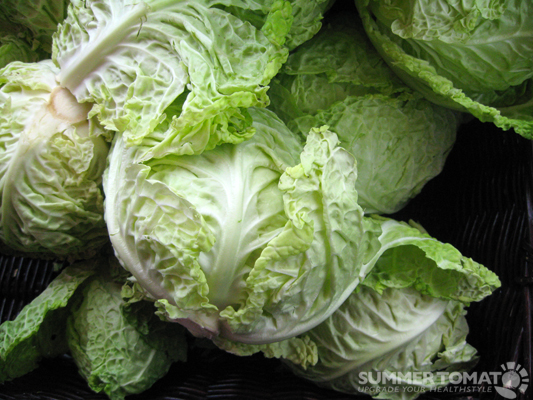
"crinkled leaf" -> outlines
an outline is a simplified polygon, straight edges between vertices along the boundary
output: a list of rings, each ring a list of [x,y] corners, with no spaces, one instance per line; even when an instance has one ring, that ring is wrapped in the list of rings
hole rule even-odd
[[[94,0],[90,1],[73,1],[66,20],[60,27],[54,41],[54,59],[61,68],[58,78],[60,84],[69,89],[80,102],[95,102],[91,115],[97,115],[104,126],[110,130],[123,132],[127,144],[139,144],[145,136],[155,135],[150,140],[164,143],[151,150],[151,156],[161,157],[167,153],[195,154],[225,142],[235,143],[245,140],[253,134],[246,108],[253,106],[267,106],[266,86],[286,59],[287,49],[270,41],[268,35],[261,30],[231,14],[223,8],[232,6],[266,14],[265,23],[276,25],[288,23],[283,19],[292,17],[279,12],[277,6],[272,9],[256,9],[255,3],[248,4],[238,0],[203,1],[109,1]],[[180,115],[166,115],[168,108],[178,96],[188,91]],[[163,131],[159,125],[166,118],[172,118],[172,123]]]
[[[331,6],[335,0],[290,0],[282,2],[278,0],[263,0],[261,1],[247,1],[249,8],[233,6],[228,7],[231,13],[238,16],[242,19],[248,21],[255,26],[264,30],[272,40],[282,43],[290,50],[294,49],[311,38],[318,32],[322,25],[322,19],[324,14]],[[283,23],[273,24],[269,23],[265,25],[265,19],[266,11],[273,8],[277,8],[285,13],[288,12],[291,16],[290,24]],[[255,10],[264,10],[261,14]],[[285,3],[283,6],[279,3]]]
[[[83,290],[83,300],[71,312],[68,319],[66,334],[70,350],[82,376],[87,380],[90,387],[97,392],[103,391],[113,400],[119,400],[130,394],[143,392],[168,372],[170,365],[176,361],[186,361],[186,349],[185,330],[177,324],[166,323],[158,319],[153,312],[153,303],[144,302],[135,304],[135,313],[121,297],[121,284],[110,279],[106,273],[99,273]]]
[[[0,325],[0,383],[19,377],[31,371],[37,367],[40,360],[44,357],[53,357],[62,353],[68,349],[66,342],[65,329],[68,312],[68,307],[78,287],[89,277],[94,274],[93,261],[69,267],[62,271],[60,275],[53,280],[47,288],[21,311],[13,321],[7,321]]]
[[[381,227],[382,233],[379,239],[381,248],[374,258],[375,264],[372,270],[372,274],[365,280],[364,284],[379,292],[388,287],[395,288],[402,288],[413,287],[421,293],[437,298],[460,301],[466,303],[482,300],[500,286],[499,278],[490,270],[470,258],[463,256],[456,248],[449,244],[441,242],[413,225],[378,216],[372,216],[371,219]]]

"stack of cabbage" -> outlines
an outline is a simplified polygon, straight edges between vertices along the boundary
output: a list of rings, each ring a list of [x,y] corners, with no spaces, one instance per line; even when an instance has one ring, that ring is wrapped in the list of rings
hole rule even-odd
[[[532,32],[525,27],[533,12],[528,2],[506,1],[493,8],[478,8],[477,2],[438,2],[439,8],[421,2],[359,1],[333,4],[331,0],[250,1],[74,0],[53,34],[50,59],[40,53],[26,59],[4,46],[2,51],[24,62],[9,62],[0,72],[0,239],[5,253],[69,260],[70,264],[15,320],[0,325],[0,382],[15,378],[33,369],[40,359],[70,351],[91,388],[115,399],[143,391],[168,371],[171,362],[186,361],[186,334],[209,339],[220,348],[242,356],[262,351],[266,356],[283,358],[296,373],[330,388],[355,393],[362,390],[361,372],[384,371],[389,375],[419,372],[468,370],[476,363],[476,352],[467,342],[466,305],[486,297],[501,284],[492,272],[427,234],[422,227],[385,217],[399,210],[442,170],[459,126],[467,113],[528,137],[533,134],[531,90],[533,57]],[[411,398],[438,385],[421,381],[398,381],[399,390],[390,391],[376,382],[370,392],[383,398]],[[24,2],[2,3],[13,24],[34,24],[36,19],[24,18]],[[48,10],[51,3],[41,0],[33,10]]]

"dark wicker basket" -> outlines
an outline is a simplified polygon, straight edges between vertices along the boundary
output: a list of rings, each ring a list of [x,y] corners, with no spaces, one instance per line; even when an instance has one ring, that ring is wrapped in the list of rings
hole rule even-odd
[[[499,275],[503,286],[483,302],[472,304],[467,317],[471,328],[469,342],[478,349],[481,359],[475,371],[499,371],[503,363],[514,362],[522,365],[532,378],[531,331],[531,292],[532,274],[531,259],[533,252],[533,205],[531,195],[533,178],[532,163],[532,143],[511,132],[503,132],[492,125],[473,121],[461,127],[456,145],[450,155],[444,172],[428,184],[420,195],[395,217],[402,220],[413,219],[419,222],[434,236],[457,247],[466,255],[485,265]],[[187,363],[176,363],[167,375],[146,392],[130,399],[170,400],[175,399],[343,399],[370,398],[365,396],[350,396],[319,388],[311,383],[295,377],[277,360],[271,360],[256,356],[239,358],[216,350],[193,348]],[[107,399],[104,395],[93,393],[79,375],[71,359],[66,356],[55,359],[45,360],[37,370],[0,387],[0,399],[51,399],[86,400]],[[0,260],[0,321],[13,319],[24,305],[40,293],[57,273],[52,262],[2,256]],[[426,393],[420,399],[491,399],[502,398],[489,388],[482,388],[478,392],[460,391],[459,385],[454,393]],[[526,400],[533,391],[532,387],[517,399]]]

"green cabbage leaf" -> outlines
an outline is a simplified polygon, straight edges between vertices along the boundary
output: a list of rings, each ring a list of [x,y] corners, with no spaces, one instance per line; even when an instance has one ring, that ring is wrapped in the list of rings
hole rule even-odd
[[[63,270],[50,284],[47,288],[21,311],[14,320],[5,322],[0,325],[0,384],[24,375],[36,368],[41,359],[54,357],[68,351],[67,339],[65,333],[65,327],[71,300],[77,294],[79,286],[85,283],[95,272],[94,263],[90,261],[84,261]]]

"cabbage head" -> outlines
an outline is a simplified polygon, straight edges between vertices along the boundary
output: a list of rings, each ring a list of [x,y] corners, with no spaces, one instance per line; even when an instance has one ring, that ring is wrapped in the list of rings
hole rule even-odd
[[[379,52],[404,82],[435,103],[470,113],[483,122],[492,122],[502,129],[511,129],[528,138],[533,138],[533,32],[530,27],[533,16],[533,5],[530,1],[508,0],[491,2],[472,0],[458,2],[446,0],[431,1],[427,0],[408,1],[404,0],[355,0],[367,33]]]
[[[81,287],[68,312],[63,326],[62,326],[70,354],[80,374],[94,392],[107,394],[110,400],[123,400],[129,395],[143,392],[168,373],[172,364],[179,361],[186,361],[187,351],[186,330],[183,326],[162,321],[154,314],[153,303],[146,301],[126,302],[122,295],[125,271],[118,265],[113,257],[98,260],[98,271]]]
[[[365,394],[382,399],[404,400],[413,399],[425,392],[449,384],[451,372],[469,371],[478,361],[477,352],[466,340],[469,329],[465,316],[467,306],[472,302],[481,301],[500,286],[499,278],[485,267],[462,255],[457,249],[430,236],[419,226],[377,216],[366,217],[381,226],[382,232],[378,240],[383,244],[374,257],[378,258],[372,269],[339,308],[322,323],[297,337],[273,344],[251,345],[228,341],[216,341],[220,347],[235,354],[248,355],[261,351],[267,357],[283,358],[292,371],[320,386],[351,394]]]
[[[91,105],[78,103],[69,91],[57,85],[55,78],[58,70],[50,60],[37,63],[12,62],[0,71],[0,135],[0,241],[12,251],[44,257],[86,257],[109,241],[103,215],[103,194],[101,184],[109,147],[104,130],[92,119],[87,118]]]
[[[399,210],[421,191],[426,183],[441,172],[447,157],[455,141],[457,129],[461,118],[460,113],[434,104],[410,89],[397,78],[369,41],[354,10],[352,14],[346,12],[341,15],[327,16],[322,30],[313,38],[296,49],[270,85],[271,108],[282,118],[293,131],[305,135],[312,127],[326,125],[338,135],[342,147],[351,152],[357,160],[358,176],[356,183],[360,204],[366,213],[391,214]]]
[[[237,145],[227,144],[195,156],[173,155],[146,160],[145,147],[127,147],[121,135],[116,136],[109,158],[109,166],[104,175],[106,202],[105,216],[114,250],[121,263],[135,278],[147,297],[154,298],[162,317],[186,325],[195,335],[214,338],[221,337],[248,343],[262,343],[278,341],[301,333],[316,325],[333,312],[352,291],[370,267],[369,261],[379,246],[377,238],[380,230],[366,227],[355,187],[357,172],[353,156],[339,146],[336,136],[325,128],[316,128],[308,136],[305,145],[269,110],[251,108],[256,134],[250,139]]]

